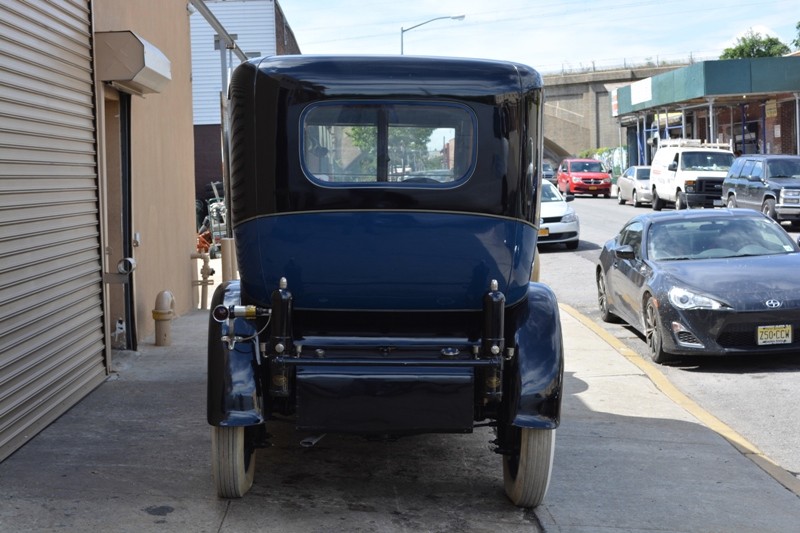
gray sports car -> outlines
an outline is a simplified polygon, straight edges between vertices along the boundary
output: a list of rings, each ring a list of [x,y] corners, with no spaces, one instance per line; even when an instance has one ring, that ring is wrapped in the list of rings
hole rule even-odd
[[[707,209],[642,214],[631,219],[613,239],[604,244],[596,269],[598,301],[602,319],[609,322],[622,319],[644,335],[653,361],[663,363],[679,355],[715,355],[796,352],[800,349],[800,275],[800,242],[796,243],[779,224],[760,213],[744,209]]]

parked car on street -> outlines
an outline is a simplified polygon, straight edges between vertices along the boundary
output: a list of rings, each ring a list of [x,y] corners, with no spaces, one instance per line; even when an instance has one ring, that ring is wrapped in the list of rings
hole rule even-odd
[[[528,66],[512,62],[413,57],[284,55],[250,60],[236,67],[230,85],[231,145],[230,206],[240,279],[224,281],[214,293],[208,340],[207,420],[212,427],[211,471],[220,497],[242,497],[252,486],[256,449],[269,447],[270,426],[291,423],[310,446],[329,433],[358,435],[374,441],[429,433],[469,434],[479,426],[491,426],[496,434],[492,448],[501,456],[505,492],[515,506],[536,507],[544,498],[550,478],[563,389],[563,349],[558,303],[550,287],[530,280],[535,274],[540,179],[529,169],[541,168],[542,76]],[[280,493],[280,483],[266,478],[264,490]]]
[[[796,224],[800,222],[800,156],[790,155],[765,155],[753,154],[739,157],[735,160],[722,184],[722,195],[728,207],[740,207],[758,210],[775,220],[781,221],[788,220]]]
[[[546,182],[542,182],[541,199],[541,221],[538,232],[538,243],[543,244],[549,244],[564,243],[569,250],[578,249],[580,225],[578,216],[573,208],[567,203],[575,200],[573,195],[562,196],[553,184]]]
[[[555,185],[556,185],[556,178],[555,171],[552,165],[547,162],[543,162],[542,167],[542,178],[547,181]]]
[[[643,214],[631,219],[614,238],[605,243],[596,266],[596,281],[599,307],[602,319],[609,322],[621,318],[645,336],[652,361],[662,364],[677,356],[794,353],[800,351],[800,277],[790,274],[800,271],[800,247],[779,224],[760,213],[745,209],[705,209]]]
[[[609,172],[600,161],[592,159],[563,159],[557,171],[557,186],[559,191],[565,194],[590,194],[595,197],[601,194],[606,198],[610,197],[612,179]]]
[[[631,166],[624,171],[617,179],[617,198],[620,205],[630,202],[635,207],[640,207],[643,203],[652,203],[652,194],[650,186],[650,166]]]

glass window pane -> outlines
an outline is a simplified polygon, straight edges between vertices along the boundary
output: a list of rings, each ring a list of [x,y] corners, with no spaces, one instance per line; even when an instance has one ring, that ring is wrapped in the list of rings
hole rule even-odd
[[[474,116],[468,108],[452,104],[426,104],[383,102],[353,103],[320,103],[303,115],[303,150],[302,159],[304,171],[313,180],[331,184],[354,185],[365,184],[391,186],[447,185],[467,178],[473,166],[475,153]]]

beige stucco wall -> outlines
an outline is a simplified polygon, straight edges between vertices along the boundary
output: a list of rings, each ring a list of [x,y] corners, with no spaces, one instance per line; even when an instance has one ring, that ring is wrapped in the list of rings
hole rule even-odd
[[[151,312],[159,291],[168,290],[175,296],[175,311],[179,316],[192,308],[195,290],[192,285],[196,263],[190,260],[190,254],[195,251],[196,239],[194,197],[194,170],[190,36],[189,17],[186,0],[94,0],[92,4],[95,32],[122,30],[131,30],[156,47],[169,59],[171,66],[171,80],[162,93],[131,97],[131,143],[133,232],[140,234],[140,245],[133,250],[137,265],[133,280],[138,340],[143,340],[155,330]],[[114,90],[98,83],[98,114],[104,113],[103,99]],[[99,129],[105,127],[103,117],[98,117]],[[102,147],[100,174],[104,173]]]

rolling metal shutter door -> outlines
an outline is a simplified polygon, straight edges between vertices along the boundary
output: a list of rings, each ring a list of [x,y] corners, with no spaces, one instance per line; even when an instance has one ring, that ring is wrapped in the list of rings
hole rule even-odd
[[[3,0],[0,4],[0,457],[1,461],[105,380],[102,292],[102,279],[89,0]]]

